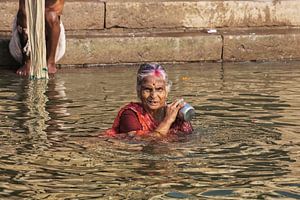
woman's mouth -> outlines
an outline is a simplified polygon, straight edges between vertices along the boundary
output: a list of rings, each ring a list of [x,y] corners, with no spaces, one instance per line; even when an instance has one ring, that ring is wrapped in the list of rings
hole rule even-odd
[[[147,100],[148,104],[152,106],[156,106],[159,105],[159,101],[151,100]]]

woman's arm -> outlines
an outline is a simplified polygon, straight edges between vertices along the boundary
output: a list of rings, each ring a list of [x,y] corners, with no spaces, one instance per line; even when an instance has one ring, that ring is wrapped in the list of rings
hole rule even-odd
[[[178,100],[166,106],[165,116],[163,120],[154,131],[151,132],[146,134],[139,134],[139,131],[142,131],[142,125],[141,125],[135,112],[129,109],[124,111],[120,117],[119,130],[120,133],[127,133],[129,136],[134,137],[136,136],[145,138],[146,137],[151,137],[149,138],[157,137],[159,138],[167,136],[172,124],[173,124],[176,119],[178,112],[184,105],[181,100]]]

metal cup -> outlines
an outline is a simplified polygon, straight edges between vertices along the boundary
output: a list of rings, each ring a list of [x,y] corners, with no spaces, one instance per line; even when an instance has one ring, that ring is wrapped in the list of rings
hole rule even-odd
[[[179,110],[178,115],[179,118],[185,121],[191,121],[195,114],[195,110],[192,106],[187,103],[185,103],[185,105]]]

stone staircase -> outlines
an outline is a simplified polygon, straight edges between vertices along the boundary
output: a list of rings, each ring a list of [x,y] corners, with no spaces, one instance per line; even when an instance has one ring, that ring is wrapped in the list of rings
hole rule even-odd
[[[108,0],[104,1],[98,0],[66,0],[64,12],[62,19],[67,32],[67,50],[65,55],[59,63],[63,66],[82,65],[87,66],[97,64],[133,63],[148,62],[188,62],[211,61],[251,61],[300,60],[300,0],[294,0],[225,0],[168,0],[164,1],[154,0]],[[10,36],[11,23],[17,11],[18,0],[0,0],[0,60],[0,66],[17,65],[10,56],[8,50],[8,44]]]

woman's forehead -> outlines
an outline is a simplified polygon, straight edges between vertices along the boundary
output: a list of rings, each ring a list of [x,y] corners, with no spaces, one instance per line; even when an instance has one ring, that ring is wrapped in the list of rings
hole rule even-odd
[[[163,84],[163,87],[166,83],[164,79],[160,76],[154,76],[150,75],[152,76],[148,76],[143,79],[142,85],[158,85],[162,86]]]

